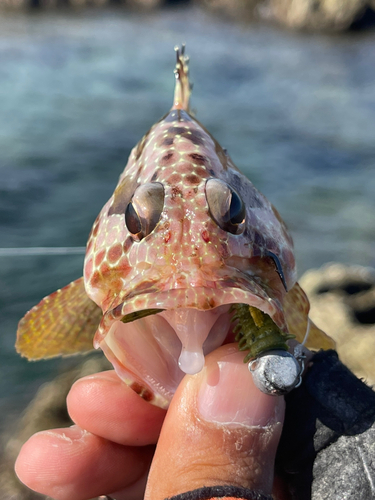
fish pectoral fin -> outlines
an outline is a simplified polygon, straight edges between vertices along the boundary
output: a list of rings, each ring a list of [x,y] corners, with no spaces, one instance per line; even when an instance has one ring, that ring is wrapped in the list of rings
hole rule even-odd
[[[83,276],[46,297],[29,311],[25,315],[19,322],[17,333],[16,351],[30,360],[35,360],[63,355],[69,355],[86,352],[93,349],[93,338],[102,316],[102,310],[87,296],[84,286]]]
[[[310,304],[308,298],[303,290],[297,282],[290,291],[285,296],[283,302],[283,307],[285,316],[289,331],[289,333],[295,335],[297,341],[301,343],[303,342],[307,329],[308,321],[310,321],[310,326],[308,336],[305,344],[308,349],[335,349],[335,341],[314,324],[309,318]]]

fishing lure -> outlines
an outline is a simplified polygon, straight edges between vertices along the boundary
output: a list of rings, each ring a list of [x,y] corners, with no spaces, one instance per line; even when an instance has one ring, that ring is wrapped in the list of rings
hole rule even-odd
[[[300,385],[304,364],[305,357],[301,350],[295,350],[293,355],[287,352],[289,348],[287,341],[296,337],[284,332],[275,324],[269,316],[260,310],[246,304],[234,304],[231,308],[235,313],[231,319],[236,323],[233,330],[236,334],[235,341],[238,342],[239,350],[247,352],[243,363],[249,362],[249,369],[258,388],[269,395],[281,395]]]
[[[310,324],[309,346],[314,347],[332,347],[333,341],[308,320],[309,304],[306,296],[296,281],[296,270],[292,239],[277,210],[235,166],[229,155],[191,113],[188,61],[183,48],[176,51],[175,90],[172,109],[152,127],[134,148],[114,192],[96,219],[88,239],[84,267],[84,276],[45,298],[25,315],[18,327],[16,349],[24,356],[33,360],[88,351],[99,347],[112,363],[119,377],[143,397],[155,405],[167,407],[184,374],[195,374],[204,367],[204,356],[225,343],[238,341],[241,349],[248,351],[246,360],[258,386],[267,393],[280,394],[298,384],[301,369],[300,364],[287,350],[287,340],[293,335],[301,342]]]

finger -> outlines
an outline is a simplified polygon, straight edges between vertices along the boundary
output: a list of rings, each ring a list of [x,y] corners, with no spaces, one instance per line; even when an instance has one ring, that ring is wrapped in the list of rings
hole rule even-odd
[[[114,370],[95,374],[78,380],[72,387],[67,399],[68,410],[72,419],[78,426],[87,430],[96,435],[117,443],[130,446],[141,446],[156,443],[158,438],[165,415],[165,410],[149,404],[119,379]]]
[[[22,448],[15,465],[17,475],[29,488],[58,500],[84,500],[113,491],[124,489],[130,486],[144,475],[148,469],[153,453],[152,447],[135,448],[122,446],[103,439],[85,431],[76,426],[68,428],[40,432],[31,437]]]
[[[139,479],[131,485],[121,490],[109,493],[108,496],[113,499],[118,500],[141,500],[144,498],[144,494],[148,477],[148,469],[140,479]]]
[[[162,429],[152,465],[145,496],[145,500],[161,500],[174,495],[205,486],[231,485],[255,489],[269,494],[272,489],[274,460],[277,446],[281,431],[284,412],[284,398],[265,395],[258,390],[253,383],[247,365],[243,363],[243,353],[239,352],[237,346],[230,344],[222,347],[207,357],[205,369],[197,375],[184,377],[173,399]]]

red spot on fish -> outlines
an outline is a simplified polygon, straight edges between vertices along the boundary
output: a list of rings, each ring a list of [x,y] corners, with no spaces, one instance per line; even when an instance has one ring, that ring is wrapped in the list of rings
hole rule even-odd
[[[103,260],[105,256],[105,250],[101,250],[95,257],[95,261],[94,259],[95,265],[97,267],[99,267]]]
[[[143,399],[148,402],[152,401],[154,399],[154,395],[153,392],[145,388],[144,389],[140,395],[142,398]]]
[[[95,238],[97,235],[99,228],[99,222],[95,222],[94,225],[92,232],[92,236]]]
[[[93,263],[92,259],[90,259],[86,262],[84,270],[85,278],[88,281],[92,273],[93,269]]]
[[[177,196],[181,196],[182,198],[182,189],[177,186],[173,186],[171,190],[171,197],[173,201]]]
[[[101,279],[101,276],[99,272],[97,271],[95,271],[92,276],[90,282],[91,286],[96,287],[97,287]]]
[[[123,249],[126,254],[132,245],[134,241],[133,240],[131,237],[127,237],[123,245]]]
[[[192,184],[198,184],[200,183],[200,179],[197,175],[191,174],[192,175],[187,175],[186,178],[187,181]]]
[[[165,237],[164,240],[165,243],[168,243],[170,241],[171,237],[171,232],[169,231]]]
[[[90,236],[88,240],[86,251],[86,253],[90,252],[91,249],[93,244],[93,239],[91,237],[91,233]]]
[[[104,262],[101,266],[100,269],[100,271],[103,277],[108,274],[111,270],[107,263]]]
[[[148,389],[137,382],[135,380],[130,386],[130,388],[145,400],[149,402],[150,401],[154,398],[154,396],[152,392]]]
[[[130,386],[131,389],[138,394],[140,394],[142,392],[143,388],[138,382],[133,382]]]
[[[121,256],[123,252],[122,246],[121,244],[117,244],[108,250],[108,260],[110,263],[114,263],[118,261]]]
[[[122,313],[122,304],[120,304],[112,310],[112,315],[114,319],[118,319],[123,316]]]
[[[121,276],[124,277],[128,275],[131,270],[128,259],[125,257],[121,259],[116,267],[120,272]]]
[[[205,168],[201,167],[197,167],[194,171],[196,175],[203,179],[209,177],[210,175]]]
[[[166,179],[169,184],[176,184],[180,182],[181,182],[182,178],[180,174],[176,173],[175,173]]]
[[[204,230],[201,233],[202,238],[207,244],[210,240],[210,239],[208,231]]]

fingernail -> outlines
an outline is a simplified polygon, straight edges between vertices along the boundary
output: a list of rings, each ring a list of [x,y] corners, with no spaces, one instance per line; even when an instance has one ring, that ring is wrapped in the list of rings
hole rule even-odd
[[[198,410],[202,418],[208,421],[224,424],[235,424],[249,426],[259,426],[263,427],[283,421],[284,398],[267,395],[258,390],[252,380],[252,376],[243,360],[244,355],[240,351],[222,356],[219,360],[208,361],[198,395]]]
[[[71,443],[82,440],[86,435],[90,434],[85,430],[76,425],[72,425],[72,426],[65,428],[50,430],[42,431],[38,434],[48,435],[51,438],[55,438],[60,441]]]
[[[114,370],[107,370],[109,371],[105,371],[92,374],[83,377],[77,380],[76,383],[78,382],[90,380],[108,380],[112,382],[116,382],[121,380],[115,375],[115,374]]]

